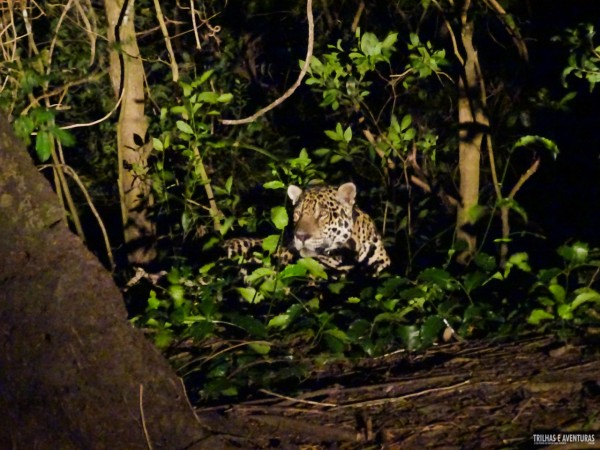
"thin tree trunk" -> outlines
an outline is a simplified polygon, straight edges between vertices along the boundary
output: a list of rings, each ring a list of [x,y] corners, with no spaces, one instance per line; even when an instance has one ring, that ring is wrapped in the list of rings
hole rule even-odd
[[[469,2],[465,2],[461,17],[462,26],[460,35],[464,51],[464,57],[463,72],[459,79],[458,117],[459,121],[459,161],[461,202],[458,209],[456,229],[457,239],[465,243],[467,248],[458,256],[458,262],[467,263],[476,251],[476,237],[472,228],[476,214],[476,210],[478,203],[481,153],[485,135],[488,131],[489,121],[485,108],[485,88],[481,72],[477,53],[473,45],[474,23],[468,19]]]
[[[108,37],[111,48],[109,70],[116,98],[121,98],[120,114],[117,129],[117,139],[119,166],[119,189],[125,242],[127,246],[129,262],[136,264],[147,264],[157,256],[154,249],[155,227],[149,217],[148,209],[152,204],[151,185],[147,175],[149,146],[143,144],[147,129],[147,119],[144,113],[145,94],[144,89],[144,69],[135,35],[134,20],[135,0],[105,0],[105,6],[108,22]]]

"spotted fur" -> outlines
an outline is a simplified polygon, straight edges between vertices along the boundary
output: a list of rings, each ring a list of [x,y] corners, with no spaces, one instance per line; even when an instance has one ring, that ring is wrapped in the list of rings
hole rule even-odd
[[[385,249],[381,238],[372,219],[355,205],[356,187],[353,183],[346,183],[338,187],[326,186],[311,187],[305,190],[293,185],[289,186],[287,192],[294,206],[293,220],[294,224],[294,234],[293,241],[289,248],[283,248],[276,255],[284,264],[300,257],[312,257],[327,267],[345,272],[358,264],[366,266],[376,274],[390,265],[390,259]],[[262,251],[262,240],[254,238],[239,238],[226,241],[225,246],[229,259],[238,254],[250,257],[256,251]]]

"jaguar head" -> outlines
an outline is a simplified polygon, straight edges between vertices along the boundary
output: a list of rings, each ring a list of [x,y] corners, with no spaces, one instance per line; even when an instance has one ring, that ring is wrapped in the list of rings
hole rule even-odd
[[[294,185],[289,186],[287,192],[294,206],[294,246],[302,256],[313,256],[325,254],[332,250],[345,246],[352,237],[353,224],[353,210],[356,194],[356,186],[352,183],[345,183],[337,188],[328,186],[312,187],[304,190]]]

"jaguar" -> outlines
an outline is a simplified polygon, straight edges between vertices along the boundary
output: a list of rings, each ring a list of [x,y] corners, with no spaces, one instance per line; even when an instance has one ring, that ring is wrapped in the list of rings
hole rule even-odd
[[[327,185],[313,186],[303,189],[294,185],[288,186],[287,193],[294,207],[293,218],[293,240],[290,245],[279,250],[276,255],[282,263],[286,264],[300,257],[313,257],[326,267],[340,271],[347,271],[357,266],[366,266],[370,272],[377,274],[390,265],[390,258],[384,247],[382,239],[372,218],[355,205],[357,189],[354,183],[349,182],[336,187]],[[233,238],[224,243],[228,258],[238,255],[248,256],[262,249],[262,240],[257,238]]]

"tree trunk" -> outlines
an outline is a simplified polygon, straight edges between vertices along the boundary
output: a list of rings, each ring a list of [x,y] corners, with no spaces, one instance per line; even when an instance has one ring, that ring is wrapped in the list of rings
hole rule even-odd
[[[476,237],[471,227],[476,217],[479,189],[481,150],[485,135],[488,131],[489,121],[485,109],[485,89],[477,53],[473,45],[473,38],[474,24],[468,17],[469,2],[464,3],[461,20],[462,24],[460,36],[464,51],[463,60],[463,70],[458,81],[459,89],[458,109],[459,129],[459,155],[460,189],[461,202],[458,209],[456,229],[457,239],[465,243],[467,248],[458,257],[458,262],[467,263],[476,252]]]
[[[189,406],[182,384],[152,344],[128,323],[122,298],[108,273],[75,235],[69,231],[57,199],[46,180],[36,170],[22,145],[15,138],[6,119],[0,114],[0,291],[0,442],[0,448],[27,449],[194,449],[215,446],[205,439],[214,440],[200,425]]]
[[[144,87],[144,69],[136,39],[134,24],[135,0],[105,0],[105,6],[108,23],[108,37],[110,48],[110,65],[109,70],[116,98],[121,100],[120,113],[117,128],[117,139],[119,166],[119,187],[124,236],[130,262],[136,264],[146,264],[154,260],[156,255],[154,247],[155,235],[155,227],[149,218],[148,210],[152,203],[150,179],[147,177],[149,144],[144,144],[147,127],[147,119],[144,113],[145,96]]]

